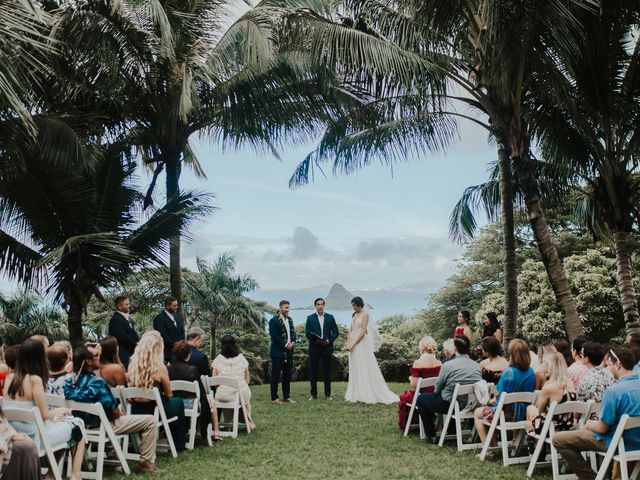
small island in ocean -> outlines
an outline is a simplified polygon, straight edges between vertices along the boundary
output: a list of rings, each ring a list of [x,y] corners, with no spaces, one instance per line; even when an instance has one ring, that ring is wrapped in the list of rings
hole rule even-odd
[[[328,294],[324,297],[325,303],[325,310],[343,311],[352,309],[351,300],[354,296],[351,292],[348,291],[345,287],[338,283],[335,283],[330,289]],[[314,310],[315,308],[313,304],[302,308],[295,308],[292,310]],[[366,302],[367,309],[371,310],[375,308]]]

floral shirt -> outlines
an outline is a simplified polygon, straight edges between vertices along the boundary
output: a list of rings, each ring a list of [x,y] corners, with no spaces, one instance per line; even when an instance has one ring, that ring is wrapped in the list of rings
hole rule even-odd
[[[575,362],[570,366],[569,366],[567,371],[574,385],[575,390],[577,391],[579,387],[581,381],[584,376],[589,372],[589,368],[581,362]]]
[[[606,389],[615,382],[614,377],[605,369],[599,366],[596,366],[588,371],[588,373],[583,377],[581,382],[577,391],[577,401],[585,401],[592,400],[596,402],[601,402]]]
[[[67,380],[73,376],[69,373],[65,372],[63,373],[54,375],[49,377],[47,385],[47,393],[48,393],[60,396],[64,396],[64,386]]]

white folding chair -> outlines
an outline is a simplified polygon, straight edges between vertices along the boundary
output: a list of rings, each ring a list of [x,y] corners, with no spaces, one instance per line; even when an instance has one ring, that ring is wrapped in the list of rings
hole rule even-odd
[[[552,442],[555,431],[553,417],[557,415],[579,415],[580,417],[575,428],[580,429],[589,417],[593,405],[593,401],[584,402],[580,401],[569,401],[561,404],[556,402],[552,402],[548,409],[545,420],[540,433],[531,432],[527,435],[537,440],[536,445],[527,470],[527,476],[532,477],[535,467],[540,465],[539,458],[545,443],[548,447],[550,452],[553,480],[559,480],[565,478],[573,477],[573,475],[560,475],[558,453]]]
[[[219,411],[228,409],[233,411],[232,431],[221,431],[220,435],[235,438],[238,436],[239,423],[239,412],[242,410],[245,422],[244,423],[247,433],[251,433],[251,429],[248,422],[249,416],[245,406],[244,399],[240,387],[240,379],[233,377],[217,376],[213,377],[203,375],[201,379],[207,393],[209,393],[213,387],[222,386],[228,386],[234,388],[236,393],[233,401],[227,402],[215,401],[216,406]],[[207,435],[211,446],[212,425],[209,425]]]
[[[411,404],[406,406],[409,410],[409,414],[404,432],[404,437],[408,436],[409,431],[411,427],[420,426],[420,420],[418,420],[418,423],[411,423],[415,412],[417,399],[420,394],[421,390],[428,387],[432,387],[436,384],[437,377],[430,377],[428,378],[418,378],[418,380],[414,394],[413,399]]]
[[[637,462],[630,478],[637,479],[640,472],[640,456],[640,450],[626,451],[623,437],[624,431],[636,428],[640,428],[640,417],[634,417],[624,414],[620,419],[611,441],[610,445],[606,452],[596,452],[604,457],[603,461],[597,473],[596,480],[602,480],[606,477],[611,461],[619,461],[621,478],[623,480],[629,480],[628,467],[627,462]]]
[[[501,395],[486,437],[480,456],[480,460],[484,461],[496,430],[500,431],[500,443],[504,466],[531,461],[529,455],[518,457],[515,456],[525,437],[525,433],[526,419],[513,421],[507,421],[504,412],[504,406],[520,403],[523,410],[523,416],[526,409],[526,405],[535,404],[539,392],[515,392],[513,393],[504,393]],[[512,443],[514,456],[509,457],[509,445],[508,434],[510,431],[514,437]]]
[[[126,475],[130,474],[131,472],[121,445],[127,435],[118,435],[113,431],[111,423],[108,418],[101,403],[85,403],[67,400],[65,406],[73,411],[79,411],[96,416],[99,420],[99,425],[94,428],[86,428],[87,439],[89,446],[86,451],[88,458],[95,458],[96,464],[96,468],[95,472],[88,472],[83,471],[81,474],[82,478],[102,480],[104,464],[107,462],[105,450],[107,442],[110,442],[118,459],[117,463],[121,465]],[[97,449],[94,454],[90,447],[91,444],[97,444]]]
[[[172,457],[177,458],[177,452],[171,432],[169,424],[177,420],[177,417],[167,418],[158,388],[146,389],[131,387],[124,387],[120,389],[122,397],[126,406],[126,414],[132,415],[132,402],[136,399],[144,399],[155,402],[154,416],[156,420],[157,426],[162,428],[167,439],[167,444],[162,444],[158,443],[157,446],[164,447],[168,447],[171,453]],[[127,450],[125,442],[125,451]]]
[[[67,450],[67,442],[65,441],[56,445],[50,443],[46,433],[46,428],[38,407],[34,407],[30,409],[3,407],[3,411],[6,417],[9,422],[22,422],[35,425],[36,429],[34,441],[38,447],[38,452],[40,457],[46,457],[53,475],[56,480],[62,480],[62,475],[64,456],[58,464],[55,458],[55,452],[62,450]]]
[[[197,381],[191,381],[193,382],[178,380],[170,381],[172,391],[177,392],[175,391],[185,392],[193,396],[193,405],[190,409],[185,407],[185,417],[190,418],[189,433],[189,438],[187,444],[187,449],[191,450],[194,448],[195,438],[197,427],[197,421],[200,414],[200,388]]]
[[[472,440],[475,434],[475,426],[470,430],[463,431],[462,422],[469,419],[473,420],[474,416],[474,412],[460,407],[460,398],[466,396],[469,401],[469,395],[474,395],[474,385],[470,384],[464,385],[456,384],[448,411],[444,419],[443,427],[440,435],[439,446],[442,447],[447,437],[447,433],[450,422],[453,418],[456,430],[456,434],[457,450],[460,451],[472,449],[479,447],[481,443],[463,443],[463,433],[469,434]]]

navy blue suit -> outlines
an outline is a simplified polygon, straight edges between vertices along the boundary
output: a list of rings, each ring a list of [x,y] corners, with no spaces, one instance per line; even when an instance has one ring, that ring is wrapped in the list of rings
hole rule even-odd
[[[311,387],[310,392],[312,397],[317,397],[317,380],[319,364],[322,360],[324,381],[324,392],[326,397],[331,396],[331,360],[334,349],[334,341],[339,335],[339,331],[334,317],[330,314],[324,312],[324,319],[322,331],[321,330],[317,312],[307,317],[305,329],[306,336],[309,341],[309,376]],[[320,338],[329,342],[326,345],[321,342]]]
[[[293,361],[293,349],[287,350],[285,347],[287,340],[285,326],[281,323],[278,314],[269,321],[269,334],[271,339],[270,354],[272,360],[271,371],[271,396],[272,400],[278,399],[278,383],[280,375],[282,374],[282,387],[283,397],[285,400],[290,398],[290,384],[292,375]],[[292,319],[288,316],[286,320],[289,325],[291,343],[295,343],[296,337]]]
[[[135,329],[135,325],[131,317],[129,321],[119,312],[115,312],[110,320],[108,328],[108,334],[116,338],[119,346],[119,358],[125,367],[128,365],[130,357],[133,353],[136,346],[139,341],[139,337]]]
[[[164,342],[164,358],[165,362],[171,362],[172,356],[172,348],[176,342],[185,339],[185,333],[183,321],[177,313],[172,314],[176,323],[170,318],[164,310],[155,317],[153,324],[154,329],[160,333]]]

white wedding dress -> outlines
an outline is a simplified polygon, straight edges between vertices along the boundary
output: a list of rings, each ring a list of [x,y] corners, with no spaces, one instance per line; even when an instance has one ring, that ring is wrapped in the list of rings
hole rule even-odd
[[[372,323],[363,338],[349,353],[349,373],[345,401],[350,402],[360,402],[372,404],[376,403],[391,404],[399,401],[399,397],[388,388],[381,372],[374,354],[374,329]],[[353,316],[351,327],[351,337],[359,334],[364,316],[364,311]]]

